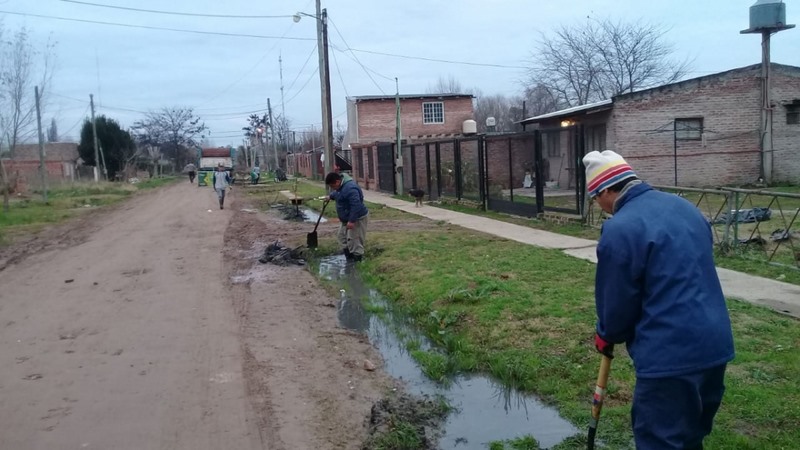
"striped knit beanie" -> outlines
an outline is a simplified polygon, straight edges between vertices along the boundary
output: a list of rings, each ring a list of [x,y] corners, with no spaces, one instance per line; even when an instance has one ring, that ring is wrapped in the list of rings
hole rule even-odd
[[[590,197],[594,198],[602,191],[626,179],[635,178],[636,174],[623,158],[622,156],[611,150],[606,150],[602,152],[593,151],[585,155],[583,159],[584,166],[586,167],[586,175],[587,191]]]

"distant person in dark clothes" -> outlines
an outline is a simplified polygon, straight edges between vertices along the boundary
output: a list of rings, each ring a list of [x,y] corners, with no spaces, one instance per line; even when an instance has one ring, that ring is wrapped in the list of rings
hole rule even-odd
[[[185,166],[184,171],[188,174],[190,182],[192,184],[194,180],[196,175],[196,167],[195,165],[190,163]]]
[[[625,343],[635,368],[636,380],[631,415],[636,449],[702,450],[704,438],[712,431],[713,420],[722,401],[726,366],[734,357],[734,346],[729,315],[713,259],[713,238],[709,223],[695,206],[681,197],[658,191],[640,180],[621,156],[610,150],[601,152],[592,151],[584,157],[588,195],[606,212],[614,216],[604,222],[598,244],[595,294],[597,317],[595,345],[600,353],[613,358],[613,344]]]
[[[225,195],[227,189],[231,183],[231,177],[222,164],[219,164],[217,168],[212,177],[212,183],[217,194],[219,201],[219,206],[221,210],[224,209],[224,205]]]
[[[336,202],[337,215],[341,224],[337,236],[340,245],[347,259],[362,261],[364,254],[364,245],[366,237],[368,221],[368,210],[364,203],[363,191],[349,175],[332,172],[327,174],[325,181],[332,191],[328,198]]]

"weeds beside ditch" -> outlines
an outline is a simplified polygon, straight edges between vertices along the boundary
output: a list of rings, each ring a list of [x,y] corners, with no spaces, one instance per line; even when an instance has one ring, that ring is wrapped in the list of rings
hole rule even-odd
[[[361,265],[360,271],[370,285],[390,297],[401,310],[409,314],[439,348],[424,351],[407,344],[424,371],[434,380],[444,380],[458,372],[480,371],[490,373],[506,385],[532,393],[558,408],[562,415],[583,430],[589,415],[590,399],[599,359],[590,343],[595,319],[593,297],[594,265],[555,251],[526,246],[448,225],[420,232],[406,231],[370,233],[368,245],[380,245],[384,250]],[[785,424],[800,422],[800,385],[791,374],[800,370],[800,331],[795,320],[747,303],[729,302],[738,352],[729,370],[727,394],[714,431],[707,441],[709,448],[790,448],[800,437],[800,431]],[[629,416],[634,380],[632,363],[621,348],[615,362],[599,438],[611,448],[628,448],[632,445]],[[576,435],[557,447],[563,449],[585,447],[585,438]],[[495,442],[493,448],[536,448]]]

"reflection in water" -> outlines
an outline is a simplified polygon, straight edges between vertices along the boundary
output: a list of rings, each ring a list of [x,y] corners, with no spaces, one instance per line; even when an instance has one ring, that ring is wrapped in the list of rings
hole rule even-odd
[[[441,395],[456,409],[448,418],[440,444],[441,449],[485,449],[490,441],[513,439],[527,435],[533,435],[543,448],[549,448],[578,432],[576,428],[560,417],[555,409],[545,406],[534,397],[506,387],[487,376],[479,374],[464,374],[456,376],[450,385],[444,386],[433,382],[426,377],[409,354],[405,344],[410,338],[419,341],[421,350],[430,350],[434,348],[430,341],[420,334],[407,318],[393,312],[386,298],[376,291],[365,286],[356,273],[355,264],[347,262],[343,255],[324,258],[320,264],[320,274],[329,279],[338,281],[343,291],[338,305],[337,316],[341,326],[366,334],[374,346],[380,351],[385,362],[385,370],[393,377],[404,381],[412,394]],[[384,309],[385,314],[373,315],[363,307],[365,303]]]

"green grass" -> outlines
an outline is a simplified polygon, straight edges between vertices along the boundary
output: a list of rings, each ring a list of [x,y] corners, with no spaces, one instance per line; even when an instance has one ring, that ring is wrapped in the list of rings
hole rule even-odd
[[[557,406],[561,414],[583,431],[588,420],[591,395],[599,361],[591,343],[595,318],[593,298],[594,265],[556,251],[526,246],[454,227],[420,231],[371,232],[370,241],[381,245],[385,251],[366,260],[360,268],[367,281],[395,302],[396,307],[412,316],[438,348],[435,352],[410,349],[425,371],[434,379],[444,379],[455,371],[476,370],[491,373],[505,384],[537,395],[546,402]],[[728,389],[713,435],[708,439],[708,448],[793,448],[800,439],[800,430],[790,424],[800,423],[800,385],[795,374],[800,373],[800,328],[797,321],[753,305],[730,301],[738,357],[729,368]],[[634,380],[632,364],[622,348],[614,363],[599,439],[613,449],[631,447],[629,412]],[[585,448],[585,438],[576,434],[558,448]]]
[[[135,185],[138,189],[142,190],[147,189],[151,189],[171,184],[180,181],[185,181],[183,177],[171,176],[164,177],[156,178],[151,178],[141,181]]]
[[[58,223],[88,211],[104,206],[114,204],[141,190],[155,188],[175,181],[174,177],[149,180],[135,185],[122,183],[78,183],[48,190],[48,202],[44,202],[40,192],[34,191],[24,197],[13,197],[10,202],[8,212],[0,211],[0,243],[8,243],[11,236],[34,232],[48,225]]]
[[[720,267],[794,284],[800,285],[800,270],[791,269],[799,263],[794,257],[792,248],[784,242],[773,260],[790,267],[777,266],[767,263],[767,254],[763,251],[746,250],[745,246],[736,251],[726,253],[716,252],[716,264]],[[600,229],[579,224],[559,224],[532,218],[524,218],[491,211],[484,211],[464,206],[453,204],[441,204],[436,206],[453,211],[480,216],[528,227],[581,238],[597,240],[600,235]],[[749,237],[753,224],[740,224],[740,238]],[[762,233],[770,234],[764,230],[773,230],[767,226],[768,222],[761,222]],[[795,232],[800,232],[800,218],[792,228]],[[800,251],[800,244],[795,243],[795,247]],[[720,236],[722,232],[720,227],[718,231]]]

